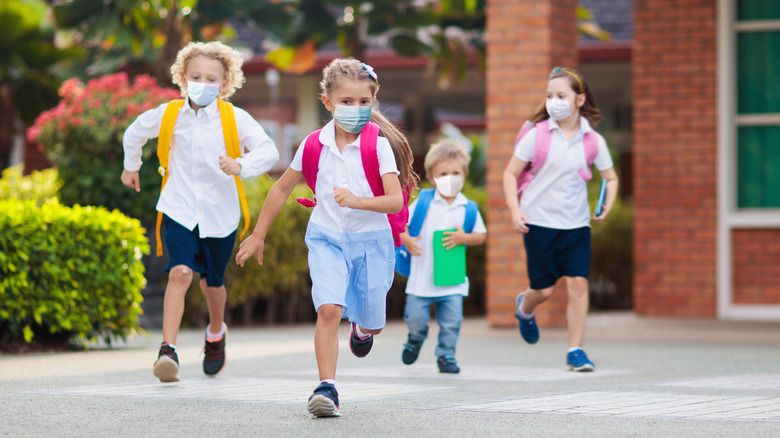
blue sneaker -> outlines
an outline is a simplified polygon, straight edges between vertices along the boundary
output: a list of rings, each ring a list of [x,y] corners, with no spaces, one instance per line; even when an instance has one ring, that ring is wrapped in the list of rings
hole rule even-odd
[[[535,321],[535,317],[527,318],[522,317],[518,312],[515,315],[519,322],[519,330],[522,337],[528,344],[535,344],[539,339],[540,335],[538,326]],[[519,312],[520,304],[523,298],[524,293],[520,293],[516,299],[516,311]]]
[[[308,412],[315,417],[336,417],[340,416],[338,394],[334,385],[327,383],[320,383],[308,400]]]
[[[572,351],[567,354],[567,365],[570,371],[576,371],[585,372],[590,371],[594,371],[595,367],[593,363],[589,360],[585,352],[581,348],[576,350]]]

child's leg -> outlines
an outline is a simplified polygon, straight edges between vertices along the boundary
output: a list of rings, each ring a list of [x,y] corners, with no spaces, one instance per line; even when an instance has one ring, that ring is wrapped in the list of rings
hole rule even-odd
[[[187,291],[191,283],[193,274],[192,270],[188,266],[182,265],[178,265],[171,268],[164,296],[163,311],[163,341],[171,345],[175,345],[184,309],[185,297]]]
[[[409,340],[423,342],[427,337],[429,328],[428,323],[430,319],[430,307],[432,302],[432,298],[420,297],[413,295],[407,294],[404,314],[404,318],[409,330]]]
[[[440,297],[435,300],[436,310],[436,320],[440,327],[438,339],[438,344],[435,351],[436,357],[447,357],[454,358],[455,354],[455,347],[458,339],[463,317],[463,299],[462,295],[448,295],[450,296]]]
[[[208,286],[205,279],[200,279],[200,286],[206,298],[209,312],[209,324],[207,328],[208,331],[213,334],[219,334],[222,330],[226,301],[226,290],[225,286],[213,287]]]
[[[525,315],[532,315],[536,307],[549,299],[553,292],[554,286],[539,290],[534,290],[529,287],[524,293],[520,307],[520,309]]]
[[[315,331],[315,352],[319,373],[320,380],[331,379],[335,379],[339,345],[338,336],[338,329],[342,316],[343,311],[342,306],[331,304],[325,304],[320,306],[317,312],[317,319]]]
[[[567,307],[567,321],[569,337],[569,347],[582,347],[584,337],[587,315],[589,304],[589,291],[587,278],[579,277],[567,277],[568,300]]]

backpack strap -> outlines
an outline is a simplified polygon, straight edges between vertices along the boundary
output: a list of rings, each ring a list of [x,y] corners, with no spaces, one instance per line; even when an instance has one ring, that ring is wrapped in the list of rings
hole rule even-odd
[[[435,189],[423,189],[419,192],[416,206],[409,225],[409,234],[414,237],[418,236],[425,218],[431,202],[435,194]]]
[[[218,105],[221,117],[224,139],[227,153],[230,158],[236,159],[242,156],[240,142],[237,130],[237,124],[233,104],[222,100],[218,100]],[[248,203],[241,179],[240,175],[234,175],[234,178],[239,196],[239,200],[244,219],[244,228],[240,235],[241,239],[249,229],[251,218]]]
[[[587,165],[586,170],[578,169],[578,172],[585,181],[589,181],[592,177],[591,169],[590,168],[598,154],[598,137],[595,131],[591,131],[584,134],[583,139],[584,151]]]
[[[304,198],[297,198],[296,201],[300,204],[308,208],[316,207],[316,184],[319,161],[322,151],[323,145],[319,140],[320,130],[316,130],[307,137],[302,155],[302,172],[306,182],[314,195],[314,199]]]
[[[519,133],[515,144],[528,133],[533,126],[536,126],[536,140],[534,148],[534,154],[532,160],[526,166],[518,177],[518,187],[517,194],[521,193],[530,183],[542,167],[548,155],[551,143],[551,134],[548,121],[546,120],[535,124],[529,121],[526,121]]]
[[[464,224],[463,229],[465,233],[472,233],[477,219],[478,208],[477,203],[469,199],[466,205]]]
[[[182,99],[177,99],[169,102],[164,113],[162,120],[158,137],[158,143],[157,154],[160,165],[157,172],[162,176],[161,189],[161,193],[166,184],[169,175],[168,170],[168,161],[173,130],[179,112],[185,101]],[[158,211],[156,222],[156,254],[159,258],[163,253],[161,235],[161,226],[163,213]]]

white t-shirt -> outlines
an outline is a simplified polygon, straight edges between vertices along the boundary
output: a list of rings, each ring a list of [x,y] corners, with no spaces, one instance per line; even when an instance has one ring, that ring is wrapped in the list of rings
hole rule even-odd
[[[570,142],[564,135],[557,122],[550,118],[548,127],[551,131],[551,144],[547,158],[536,176],[523,191],[521,198],[521,208],[532,225],[558,229],[572,229],[590,226],[591,215],[587,197],[587,184],[578,173],[578,169],[586,169],[587,164],[584,151],[583,134],[593,131],[586,118],[580,117],[580,131]],[[533,158],[537,135],[535,126],[516,144],[514,156],[525,162],[530,162]],[[604,138],[596,132],[598,140],[598,153],[593,163],[601,172],[614,166]]]
[[[407,294],[423,297],[437,297],[460,294],[467,297],[469,290],[469,282],[467,277],[464,284],[448,286],[435,286],[433,278],[433,231],[463,227],[465,218],[467,199],[462,193],[458,194],[452,204],[448,205],[437,191],[432,199],[419,235],[424,237],[417,242],[423,252],[421,256],[412,256],[410,272],[406,288]],[[472,233],[486,234],[486,228],[481,216],[478,211],[476,221]],[[417,204],[417,199],[409,206],[410,222]]]
[[[360,150],[360,135],[340,152],[336,144],[334,120],[330,120],[320,131],[319,140],[323,145],[323,151],[320,158],[316,184],[316,194],[317,204],[313,209],[310,221],[333,231],[345,233],[354,233],[380,230],[390,227],[386,214],[338,206],[334,199],[334,187],[347,188],[357,197],[374,197],[373,193],[367,179],[363,168]],[[391,173],[399,174],[392,149],[387,139],[380,136],[377,142],[377,150],[380,175]],[[306,140],[304,139],[300,145],[290,165],[293,170],[302,171],[303,152]]]

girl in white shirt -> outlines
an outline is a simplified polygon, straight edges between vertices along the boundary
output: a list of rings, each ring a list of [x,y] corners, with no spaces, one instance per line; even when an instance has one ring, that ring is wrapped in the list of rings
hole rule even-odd
[[[522,337],[529,343],[536,343],[539,338],[539,330],[534,317],[536,307],[550,298],[558,278],[566,277],[568,290],[567,323],[569,335],[568,368],[577,371],[592,371],[595,367],[582,349],[588,305],[588,273],[590,265],[590,220],[601,224],[608,215],[616,197],[619,183],[604,139],[591,128],[600,122],[602,116],[582,75],[573,69],[555,67],[548,76],[547,99],[529,120],[537,124],[516,145],[516,149],[504,173],[503,187],[514,230],[524,235],[530,286],[516,298],[516,315]],[[589,167],[585,157],[584,136],[596,134],[598,141],[598,153],[593,162],[599,171],[601,178],[607,180],[607,195],[602,212],[599,216],[591,218],[588,204],[586,181],[578,170]],[[518,198],[518,177],[534,156],[538,129],[550,129],[550,145],[548,155],[535,177]]]
[[[309,399],[308,412],[317,417],[339,416],[339,405],[335,382],[338,348],[338,327],[343,316],[351,320],[350,347],[355,356],[364,357],[370,351],[374,336],[384,328],[386,295],[394,278],[394,241],[387,214],[399,212],[404,206],[403,190],[409,191],[416,186],[417,178],[412,169],[412,153],[407,140],[374,106],[379,85],[376,74],[370,66],[351,58],[333,60],[323,71],[320,99],[334,117],[317,135],[322,147],[316,181],[316,203],[306,232],[313,301],[318,314],[315,332],[315,353],[319,372],[320,384]],[[256,254],[259,265],[263,262],[264,240],[271,223],[296,185],[304,180],[304,139],[289,167],[269,192],[253,233],[241,243],[236,260],[242,267],[248,258]],[[377,144],[378,164],[385,195],[374,196],[361,161],[361,133],[369,120],[380,126]]]

